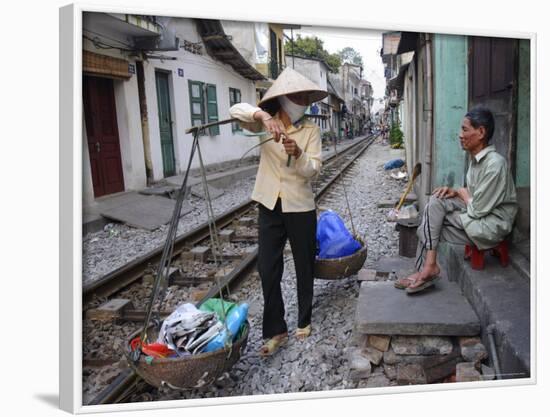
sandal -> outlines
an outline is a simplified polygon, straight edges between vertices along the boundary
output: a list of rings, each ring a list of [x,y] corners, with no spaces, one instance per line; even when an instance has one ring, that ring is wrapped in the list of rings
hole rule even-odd
[[[432,286],[440,279],[440,275],[435,275],[423,281],[423,283],[419,286],[414,288],[408,287],[406,289],[407,294],[411,294],[415,293],[420,292]]]
[[[295,332],[295,337],[300,340],[303,340],[310,336],[312,329],[311,324],[310,324],[303,328],[300,328],[298,327]]]
[[[406,278],[402,278],[395,282],[394,283],[394,287],[398,289],[404,289],[409,288],[407,287],[415,282],[415,279],[414,279],[410,277],[404,277]],[[408,284],[404,283],[407,282]]]
[[[277,335],[271,338],[264,343],[259,352],[260,356],[265,357],[270,356],[278,350],[281,346],[285,345],[288,340],[288,333],[282,333],[284,334]]]

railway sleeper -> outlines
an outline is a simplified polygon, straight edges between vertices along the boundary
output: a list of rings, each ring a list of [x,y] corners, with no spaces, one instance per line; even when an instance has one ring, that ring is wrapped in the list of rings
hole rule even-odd
[[[135,308],[131,300],[127,299],[113,299],[106,302],[97,308],[88,310],[86,313],[86,318],[95,321],[144,321],[146,314],[146,310],[135,309]],[[167,316],[171,313],[168,311],[160,311],[160,316]]]

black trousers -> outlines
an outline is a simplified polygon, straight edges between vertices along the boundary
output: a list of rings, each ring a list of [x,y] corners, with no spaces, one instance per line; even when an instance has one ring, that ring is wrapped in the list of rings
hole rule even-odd
[[[281,289],[281,281],[284,267],[283,258],[283,251],[288,237],[290,243],[296,270],[297,282],[298,308],[298,327],[303,328],[311,323],[313,292],[313,272],[316,250],[316,232],[317,220],[315,211],[283,213],[281,209],[281,202],[279,198],[273,211],[259,204],[259,242],[258,269],[261,280],[264,300],[263,329],[263,338],[269,338],[288,331],[284,316],[285,312]]]

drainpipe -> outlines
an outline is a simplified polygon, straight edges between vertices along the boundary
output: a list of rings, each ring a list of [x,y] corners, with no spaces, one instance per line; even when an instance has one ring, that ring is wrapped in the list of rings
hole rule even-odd
[[[153,180],[153,169],[149,134],[148,117],[145,88],[143,62],[141,61],[136,61],[138,88],[138,93],[140,109],[140,113],[142,132],[142,138],[144,150],[144,159],[146,171],[147,185],[151,184]]]
[[[432,75],[433,71],[432,56],[432,52],[431,50],[432,46],[431,35],[425,33],[425,57],[426,85],[427,96],[426,99],[427,109],[424,110],[426,118],[427,128],[427,148],[425,164],[427,165],[426,188],[426,195],[431,195],[432,187],[432,174],[433,168],[432,164],[434,140],[433,125],[433,79]]]
[[[487,332],[488,336],[492,362],[494,366],[496,378],[500,380],[501,378],[502,380],[500,365],[498,358],[495,341],[495,333],[496,329],[494,324],[490,324],[487,328]]]

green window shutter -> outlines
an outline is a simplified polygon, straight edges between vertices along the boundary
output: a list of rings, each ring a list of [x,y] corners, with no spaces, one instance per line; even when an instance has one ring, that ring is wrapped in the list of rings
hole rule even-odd
[[[218,120],[218,113],[216,91],[216,86],[211,84],[206,84],[206,89],[207,117],[208,123],[217,122]],[[219,126],[215,126],[209,129],[209,134],[212,136],[220,134]]]
[[[188,80],[189,91],[190,105],[190,110],[192,126],[200,125],[205,123],[204,100],[203,87],[203,83],[196,81]]]
[[[230,106],[230,107],[236,104],[241,102],[241,94],[239,89],[229,88]],[[242,127],[241,129],[239,122],[233,122],[231,123],[232,127],[232,132],[241,131],[242,131]]]

